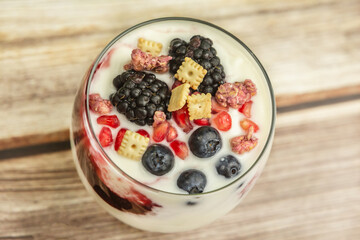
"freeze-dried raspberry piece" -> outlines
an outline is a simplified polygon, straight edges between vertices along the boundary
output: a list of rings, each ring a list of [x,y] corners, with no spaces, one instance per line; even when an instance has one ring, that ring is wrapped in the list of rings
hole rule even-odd
[[[251,126],[247,135],[244,135],[232,138],[230,141],[231,147],[233,152],[240,154],[242,154],[251,150],[256,146],[258,142],[258,138],[257,138],[254,136],[253,135],[254,130],[253,126]]]
[[[93,112],[101,114],[106,114],[111,112],[113,106],[112,105],[110,101],[105,99],[102,99],[100,95],[96,93],[97,94],[90,94],[89,97],[89,107]]]
[[[256,87],[254,83],[249,79],[247,79],[243,82],[227,83],[220,85],[217,91],[215,96],[216,100],[221,106],[225,107],[229,106],[237,109],[241,107],[244,103],[250,101],[251,97],[256,94]]]
[[[168,63],[173,58],[170,56],[162,55],[158,57],[155,57],[148,53],[143,52],[139,49],[134,49],[132,52],[131,57],[131,61],[130,63],[125,65],[123,69],[128,70],[133,69],[137,71],[144,71],[142,70],[154,71],[158,73],[163,73],[168,71],[169,69]]]

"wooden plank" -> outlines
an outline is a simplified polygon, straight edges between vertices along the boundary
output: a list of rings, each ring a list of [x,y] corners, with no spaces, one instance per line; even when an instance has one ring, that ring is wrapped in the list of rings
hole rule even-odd
[[[241,205],[228,214],[210,225],[201,229],[179,234],[159,234],[140,231],[127,226],[116,220],[99,207],[87,193],[77,176],[70,151],[64,151],[20,158],[4,159],[0,161],[0,239],[125,239],[130,240],[187,239],[191,240],[204,239],[224,240],[235,239],[274,239],[278,240],[321,239],[356,239],[360,234],[359,226],[360,222],[360,186],[359,161],[360,149],[357,145],[360,141],[360,99],[316,108],[280,114],[278,118],[275,139],[271,156],[263,173],[255,187]]]
[[[1,116],[0,121],[0,150],[4,149],[64,140],[68,137],[69,118],[74,94],[82,76],[92,61],[100,51],[116,34],[137,23],[152,18],[174,15],[184,15],[210,21],[232,32],[250,46],[265,66],[273,83],[279,107],[322,99],[360,93],[359,65],[360,53],[360,23],[358,16],[360,9],[360,2],[355,0],[340,1],[328,0],[319,2],[314,0],[298,1],[273,0],[243,1],[227,0],[225,5],[222,0],[208,1],[193,5],[191,0],[181,1],[168,1],[154,5],[158,11],[149,11],[149,2],[144,0],[132,1],[62,1],[58,3],[38,0],[31,3],[24,1],[2,1],[0,11],[0,107]],[[126,13],[121,9],[127,9]]]

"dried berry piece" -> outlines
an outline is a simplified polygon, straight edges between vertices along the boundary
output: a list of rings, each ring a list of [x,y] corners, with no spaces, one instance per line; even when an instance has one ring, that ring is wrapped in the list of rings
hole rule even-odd
[[[89,97],[89,106],[90,110],[96,113],[101,114],[106,114],[110,113],[112,109],[112,105],[110,101],[102,98],[101,97],[100,95],[96,93],[97,94],[90,94]]]
[[[142,70],[154,71],[158,73],[163,73],[168,71],[169,70],[168,63],[172,58],[171,56],[166,56],[164,55],[157,57],[152,56],[150,53],[146,53],[142,51],[139,49],[134,49],[132,52],[131,57],[131,61],[130,63],[125,65],[123,69],[128,70],[133,69],[137,71],[144,71]]]
[[[250,80],[248,79],[244,82],[226,83],[222,85],[220,85],[217,91],[215,96],[216,100],[221,106],[225,107],[229,106],[236,109],[240,108],[243,104],[249,101],[250,101],[251,97],[256,94],[256,89],[255,84]]]
[[[230,144],[233,152],[240,154],[251,151],[257,144],[258,143],[258,139],[254,136],[253,137],[254,128],[255,127],[251,126],[247,135],[244,135],[232,138],[230,141]]]

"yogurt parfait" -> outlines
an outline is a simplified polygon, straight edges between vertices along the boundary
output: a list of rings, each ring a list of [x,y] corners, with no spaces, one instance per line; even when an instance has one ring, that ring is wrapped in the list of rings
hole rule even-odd
[[[271,85],[265,71],[253,53],[237,38],[219,27],[199,20],[186,18],[162,18],[141,23],[123,32],[106,46],[84,77],[76,97],[72,116],[71,143],[76,167],[83,184],[101,206],[121,221],[139,229],[158,232],[178,232],[198,228],[215,220],[235,207],[252,187],[259,176],[269,155],[274,133],[275,103]]]

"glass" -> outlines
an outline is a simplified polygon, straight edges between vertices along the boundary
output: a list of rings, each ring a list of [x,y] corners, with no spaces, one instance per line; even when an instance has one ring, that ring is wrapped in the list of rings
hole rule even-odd
[[[75,165],[81,180],[87,190],[104,209],[123,222],[136,228],[149,231],[160,232],[176,232],[194,229],[210,223],[231,210],[240,202],[254,185],[262,170],[269,155],[274,134],[275,112],[275,101],[271,83],[264,69],[259,61],[246,45],[230,33],[212,24],[195,19],[173,17],[156,19],[141,23],[121,33],[105,47],[86,73],[80,85],[75,100],[72,115],[72,122],[70,130],[70,136]],[[96,137],[89,120],[88,92],[90,84],[99,63],[103,60],[106,53],[118,39],[136,29],[145,25],[162,21],[190,21],[206,25],[221,31],[228,35],[245,48],[255,64],[260,68],[267,85],[271,101],[271,125],[267,140],[259,156],[252,166],[229,184],[219,189],[199,194],[180,194],[167,192],[154,189],[139,182],[121,170],[106,154]]]

